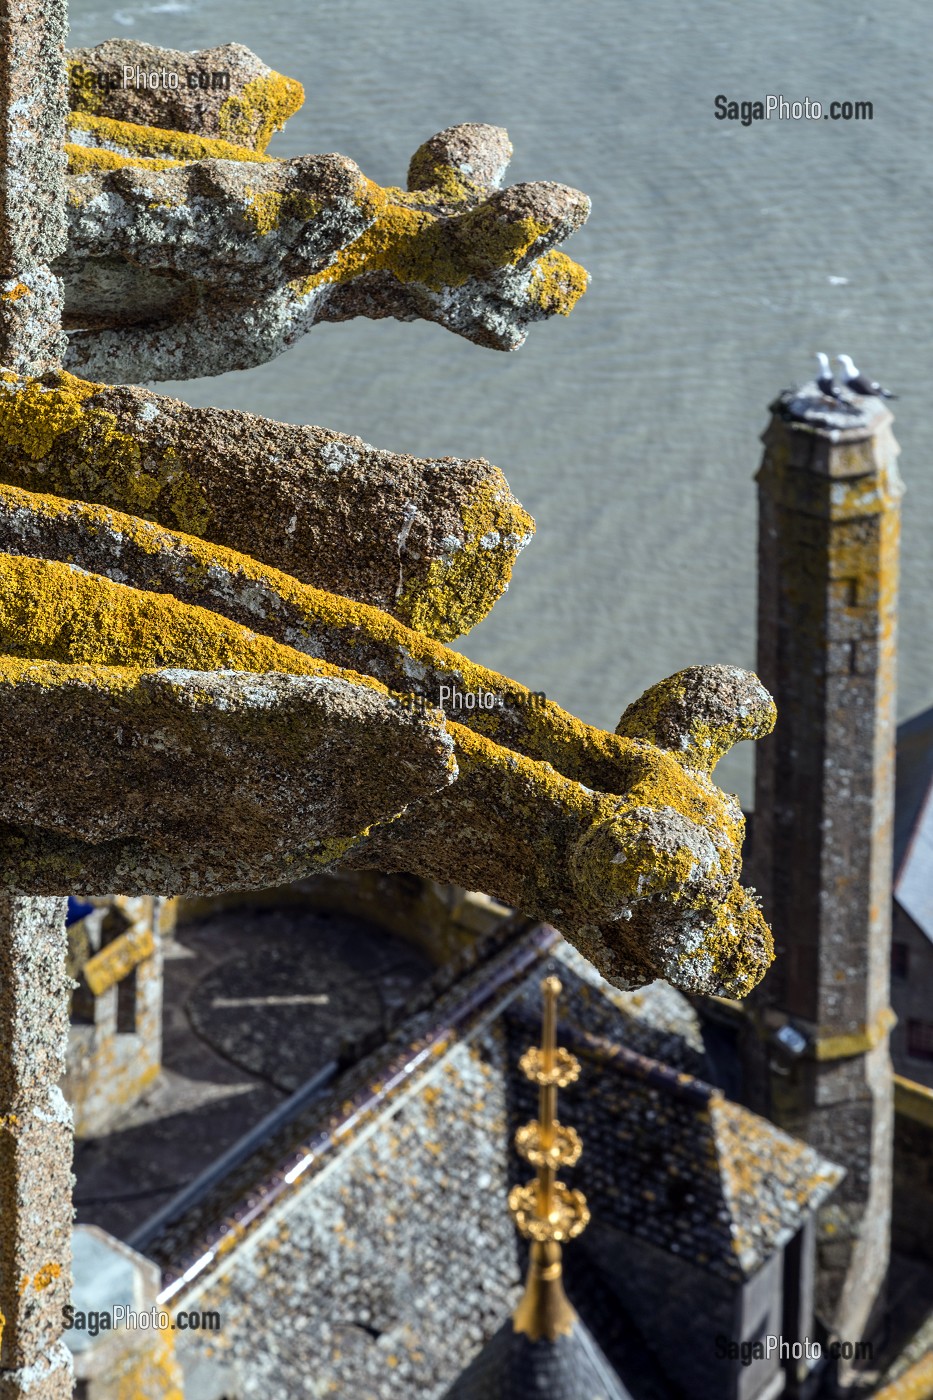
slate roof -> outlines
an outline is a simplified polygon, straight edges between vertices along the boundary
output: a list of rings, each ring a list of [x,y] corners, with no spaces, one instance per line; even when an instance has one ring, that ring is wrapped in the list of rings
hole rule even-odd
[[[899,904],[933,943],[933,707],[898,727],[897,743],[894,854],[894,896]]]
[[[583,1322],[577,1317],[571,1333],[552,1342],[545,1339],[533,1342],[526,1335],[514,1332],[511,1319],[504,1324],[447,1392],[443,1400],[632,1400],[631,1394],[615,1373]]]
[[[613,1038],[572,1029],[558,1012],[558,1040],[581,1059],[582,1071],[578,1082],[560,1093],[560,1119],[580,1131],[584,1151],[576,1168],[566,1174],[567,1183],[584,1190],[591,1212],[591,1231],[604,1223],[689,1261],[708,1272],[732,1280],[745,1280],[796,1233],[809,1213],[827,1197],[845,1174],[842,1169],[694,1076],[633,1051]],[[506,1012],[512,1064],[534,1036],[538,1015],[536,988],[528,988]],[[535,1116],[535,1090],[516,1074],[513,1089],[516,1124]],[[568,991],[573,975],[564,963],[553,964]]]

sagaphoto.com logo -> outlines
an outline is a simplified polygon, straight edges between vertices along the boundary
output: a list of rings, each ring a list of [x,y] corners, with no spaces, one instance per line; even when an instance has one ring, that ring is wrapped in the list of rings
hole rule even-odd
[[[768,94],[762,99],[735,99],[720,93],[713,100],[714,115],[717,120],[735,122],[747,128],[757,121],[783,120],[800,121],[874,121],[874,103],[866,100],[834,99],[826,104],[806,96],[801,100],[788,99],[781,95]]]

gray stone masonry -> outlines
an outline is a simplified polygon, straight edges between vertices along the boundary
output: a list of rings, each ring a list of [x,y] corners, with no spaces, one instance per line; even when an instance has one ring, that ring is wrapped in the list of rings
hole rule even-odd
[[[753,1001],[752,1026],[746,1041],[750,1105],[847,1167],[846,1181],[820,1216],[817,1310],[836,1335],[853,1342],[870,1331],[880,1310],[889,1251],[892,1123],[892,1084],[888,1045],[896,631],[900,481],[890,414],[879,400],[861,398],[831,409],[812,385],[775,402],[759,482],[759,673],[776,697],[779,725],[758,751],[755,805],[755,855],[749,877],[762,896],[765,916],[774,923],[775,964]],[[795,1053],[775,1039],[787,1022],[798,1034]]]

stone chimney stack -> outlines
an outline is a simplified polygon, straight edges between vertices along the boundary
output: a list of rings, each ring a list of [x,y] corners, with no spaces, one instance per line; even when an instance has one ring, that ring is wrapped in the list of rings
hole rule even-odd
[[[778,726],[758,747],[752,860],[749,870],[775,934],[776,961],[752,999],[745,1057],[751,1105],[847,1168],[845,1180],[820,1215],[816,1309],[835,1337],[854,1342],[872,1330],[881,1311],[889,1252],[893,1092],[888,1046],[890,941],[900,481],[891,414],[878,398],[834,406],[812,385],[776,400],[767,432],[759,483],[758,674],[777,700]]]

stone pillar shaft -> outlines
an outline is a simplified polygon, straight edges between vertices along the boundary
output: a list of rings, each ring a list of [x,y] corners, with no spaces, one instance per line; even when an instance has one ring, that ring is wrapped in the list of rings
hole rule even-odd
[[[66,345],[60,330],[62,288],[47,264],[65,250],[65,159],[63,147],[67,101],[64,49],[67,20],[66,0],[0,0],[0,365],[25,374],[40,374],[58,365]]]
[[[891,1190],[892,1084],[888,1053],[897,600],[900,483],[890,413],[874,399],[837,412],[800,393],[775,403],[759,476],[759,676],[777,699],[778,727],[758,745],[752,874],[775,934],[776,962],[753,999],[757,1031],[749,1040],[749,1097],[755,1107],[847,1168],[847,1177],[820,1217],[816,1308],[838,1337],[855,1341],[871,1327],[880,1307],[888,1258]],[[788,1022],[797,1033],[796,1052],[774,1037]]]
[[[0,1400],[68,1400],[72,1392],[72,1358],[62,1339],[62,1306],[69,1301],[71,1281],[72,1116],[57,1085],[64,1069],[69,1020],[69,985],[65,970],[64,899],[0,896],[0,1314]],[[0,0],[0,366],[24,374],[40,374],[57,365],[65,344],[60,330],[61,286],[48,265],[65,247],[64,128],[67,103],[64,52],[67,15],[66,0]]]
[[[4,1318],[0,1343],[0,1400],[22,1397],[63,1400],[71,1395],[71,1357],[61,1339],[63,1305],[69,1301],[72,1215],[72,1115],[57,1085],[64,1069],[69,1023],[69,985],[65,969],[65,899],[0,896],[0,1312]]]

